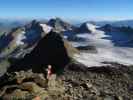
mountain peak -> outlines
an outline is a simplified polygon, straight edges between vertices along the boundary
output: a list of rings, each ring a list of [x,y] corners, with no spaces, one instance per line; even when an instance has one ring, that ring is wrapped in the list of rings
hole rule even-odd
[[[54,31],[58,32],[62,32],[66,31],[71,30],[74,28],[72,25],[67,22],[63,21],[62,19],[57,17],[58,18],[50,19],[47,24],[48,25],[52,27],[53,27]]]

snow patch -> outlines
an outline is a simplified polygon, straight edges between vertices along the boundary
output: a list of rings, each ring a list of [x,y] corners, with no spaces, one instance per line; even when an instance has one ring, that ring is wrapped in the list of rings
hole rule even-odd
[[[88,23],[86,23],[87,28],[93,32],[96,30],[96,26],[92,24]]]
[[[89,53],[83,53],[83,52],[78,55],[77,54],[73,57],[75,58],[80,62],[84,64],[89,67],[96,66],[108,65],[101,62],[115,62],[126,65],[133,65],[132,58],[133,60],[133,53],[132,55],[133,49],[133,48],[108,48],[106,49],[98,49],[98,53],[94,54],[93,52],[93,54]]]
[[[45,24],[40,24],[40,25],[43,29],[43,30],[46,34],[50,32],[52,29],[53,28]]]
[[[26,39],[26,36],[24,35],[25,33],[25,31],[22,31],[21,33],[17,35],[16,40],[16,44],[17,46],[22,45],[24,45],[24,42],[21,40]]]

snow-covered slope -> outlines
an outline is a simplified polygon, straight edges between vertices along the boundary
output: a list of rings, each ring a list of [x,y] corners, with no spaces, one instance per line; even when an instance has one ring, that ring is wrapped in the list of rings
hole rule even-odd
[[[39,37],[40,34],[41,36],[41,32],[35,30],[38,30],[36,29],[31,29],[28,31],[24,31],[18,32],[20,33],[15,36],[15,41],[17,42],[15,42],[17,46],[22,45],[26,44],[25,43],[24,40],[27,41],[25,40],[29,41],[39,40],[38,36]],[[52,28],[49,26],[45,24],[40,24],[40,27],[42,27],[44,33],[47,34],[51,31]],[[30,34],[30,37],[27,35]],[[38,39],[37,40],[37,38],[38,38]],[[29,39],[30,39],[31,40],[29,40]]]
[[[89,31],[90,30],[92,33],[96,31],[97,26],[89,23],[86,23],[86,25]]]
[[[133,53],[133,48],[129,47],[121,47],[115,46],[113,42],[111,41],[113,40],[105,39],[110,37],[110,35],[108,35],[103,31],[96,29],[96,26],[93,26],[89,24],[87,24],[87,25],[90,31],[91,30],[92,30],[92,34],[84,33],[83,35],[83,33],[76,35],[79,37],[80,37],[84,38],[88,40],[87,42],[75,42],[71,43],[75,46],[84,45],[91,45],[95,46],[98,52],[99,53],[89,53],[81,52],[78,56],[76,53],[75,57],[79,62],[83,63],[89,67],[92,66],[98,66],[105,65],[105,64],[101,62],[115,62],[127,65],[133,65],[133,55],[132,51]]]
[[[40,25],[43,29],[43,30],[46,34],[50,32],[52,29],[53,28],[45,24],[40,24]]]
[[[25,34],[24,36],[25,32],[26,31],[22,31],[20,34],[19,33],[17,37],[16,35],[16,44],[17,46],[22,45],[24,45],[23,39],[27,39],[26,38]]]

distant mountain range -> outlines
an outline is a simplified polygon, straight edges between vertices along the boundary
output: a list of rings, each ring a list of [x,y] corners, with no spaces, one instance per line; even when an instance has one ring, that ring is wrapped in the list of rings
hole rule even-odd
[[[10,32],[12,29],[12,28],[21,27],[30,22],[28,21],[30,20],[19,20],[15,19],[17,20],[5,19],[0,19],[0,35],[5,32],[6,33]]]
[[[30,22],[23,22],[15,23],[15,28],[9,27],[10,29],[9,31],[5,33],[0,36],[0,60],[7,59],[11,60],[14,64],[13,66],[16,68],[16,66],[19,67],[22,65],[27,65],[28,64],[30,68],[33,65],[43,65],[52,64],[55,66],[63,66],[68,62],[66,57],[66,62],[65,62],[60,65],[59,63],[65,61],[65,57],[63,56],[74,57],[79,61],[87,65],[88,66],[97,65],[95,66],[100,65],[104,61],[114,61],[114,55],[119,57],[120,58],[116,60],[118,61],[116,62],[125,63],[129,61],[129,65],[133,63],[129,60],[133,58],[133,55],[129,56],[129,53],[130,49],[122,49],[127,47],[132,49],[133,45],[133,28],[128,26],[116,26],[110,23],[105,23],[101,25],[100,23],[92,22],[86,22],[80,23],[82,24],[78,26],[70,23],[59,18],[55,18],[47,21],[45,20],[39,20],[41,21],[34,20]],[[87,54],[83,55],[78,55],[80,51],[84,51],[88,53]],[[126,60],[120,60],[125,57],[125,53],[128,56],[124,59]],[[72,55],[76,53],[79,57],[76,57]],[[55,58],[59,56],[62,58],[58,59]],[[118,53],[118,52],[121,52],[120,57]],[[17,62],[18,63],[14,62],[17,58]],[[93,55],[89,54],[89,53],[93,53]],[[90,59],[90,62],[88,62],[88,59]],[[64,52],[66,53],[64,56]],[[18,61],[19,59],[20,61],[19,63]],[[2,22],[5,23],[7,22]],[[105,54],[103,53],[106,52]]]
[[[58,29],[64,29],[66,28],[70,29],[76,26],[77,27],[79,27],[82,23],[81,21],[77,21],[76,19],[76,23],[74,20],[66,21],[65,21],[60,18],[53,18],[49,20],[45,19],[40,19],[38,20],[42,23],[49,23],[47,24],[54,27],[56,26],[59,26],[55,28]],[[11,19],[4,19],[0,18],[0,33],[7,32],[8,32],[13,28],[17,28],[15,27],[21,26],[19,27],[23,26],[31,21],[33,19],[13,19],[15,20]],[[107,24],[111,24],[110,25],[119,27],[124,26],[128,26],[133,27],[133,20],[124,20],[120,21],[89,21],[89,22],[94,24],[96,25],[103,26]],[[60,23],[60,27],[59,25],[58,23]],[[55,23],[55,26],[54,25]]]
[[[90,21],[86,22],[83,23],[79,26],[69,23],[68,22],[63,20],[60,18],[53,18],[49,20],[42,20],[38,21],[34,20],[30,22],[28,21],[30,20],[24,20],[26,21],[20,20],[22,21],[17,20],[13,21],[15,20],[9,21],[11,20],[0,20],[0,27],[2,30],[6,30],[6,33],[0,36],[0,51],[3,51],[4,49],[4,54],[7,50],[8,53],[12,48],[13,50],[18,48],[15,48],[19,45],[21,45],[21,48],[26,48],[27,46],[31,46],[37,43],[45,34],[51,30],[58,33],[64,37],[66,39],[70,41],[81,42],[85,42],[86,40],[86,38],[77,36],[79,34],[83,34],[87,33],[88,34],[92,34],[96,32],[96,29],[103,31],[108,34],[108,33],[116,33],[117,31],[117,34],[109,34],[112,38],[113,35],[113,38],[120,37],[118,33],[127,33],[122,35],[123,38],[127,37],[130,38],[131,41],[132,39],[133,27],[132,29],[133,22],[132,20],[113,22],[88,22]],[[9,48],[6,50],[3,48]],[[7,26],[4,29],[3,27]],[[132,42],[130,41],[128,40],[128,42]],[[114,40],[117,41],[117,40],[118,39]]]
[[[95,30],[95,28],[97,28],[105,32],[117,32],[132,33],[133,31],[132,27],[125,27],[129,25],[132,26],[133,21],[132,20],[115,22],[85,22],[83,23],[79,26],[74,25],[65,21],[60,18],[54,18],[47,21],[48,20],[40,20],[39,22],[35,20],[31,21],[33,22],[26,21],[22,21],[16,20],[17,21],[11,20],[13,21],[5,20],[0,20],[0,28],[7,31],[5,35],[4,33],[0,38],[0,42],[1,42],[0,46],[0,50],[1,50],[6,47],[7,48],[14,47],[11,45],[17,45],[25,43],[23,44],[26,45],[32,45],[34,44],[42,38],[45,34],[46,33],[51,29],[55,32],[57,32],[61,34],[62,36],[70,41],[85,41],[87,40],[82,37],[78,37],[77,34],[81,34],[87,33],[92,34]],[[2,27],[6,26],[6,28],[4,28]]]
[[[93,22],[97,25],[103,26],[107,24],[111,24],[110,25],[119,27],[124,26],[128,26],[133,27],[133,20],[123,20],[121,21],[103,21],[95,22],[97,21]]]
[[[26,23],[26,24],[22,26],[18,26],[17,28],[13,28],[8,32],[0,36],[0,57],[2,58],[6,56],[10,56],[9,55],[16,58],[20,58],[24,56],[24,55],[30,51],[31,51],[32,47],[33,49],[37,43],[46,35],[51,31],[56,32],[62,36],[63,36],[63,31],[72,30],[71,25],[72,27],[72,25],[65,22],[60,19],[51,19],[48,23],[46,22],[41,22],[34,20],[29,23]],[[65,42],[65,43],[67,46],[69,45]],[[71,46],[68,47],[72,48]],[[52,20],[52,25],[51,23]],[[60,27],[59,29],[57,28]]]

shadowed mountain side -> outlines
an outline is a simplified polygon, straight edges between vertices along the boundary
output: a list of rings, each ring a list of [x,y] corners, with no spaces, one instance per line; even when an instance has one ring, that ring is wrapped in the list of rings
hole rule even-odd
[[[67,22],[66,22],[63,20],[59,18],[52,18],[54,19],[50,19],[47,24],[48,25],[52,27],[54,28],[52,29],[56,32],[59,32],[70,31],[74,30],[76,27],[72,25]]]
[[[55,67],[53,68],[55,71],[64,67],[67,63],[68,64],[70,59],[67,52],[68,52],[68,51],[64,45],[64,42],[61,36],[58,34],[54,32],[51,32],[48,34],[41,40],[39,42],[37,45],[30,54],[27,54],[24,58],[19,61],[14,61],[12,65],[13,66],[9,68],[8,71],[9,72],[21,70],[25,70],[29,69],[29,67],[33,69],[33,71],[37,72],[38,71],[42,71],[43,68],[41,67],[47,67],[48,64],[50,64]],[[56,67],[56,70],[55,69]]]
[[[87,22],[84,23],[79,27],[78,32],[81,33],[88,33],[92,32],[88,29]]]

